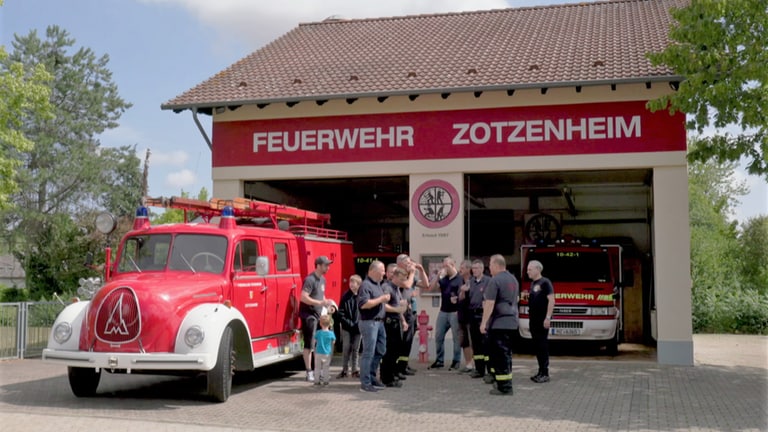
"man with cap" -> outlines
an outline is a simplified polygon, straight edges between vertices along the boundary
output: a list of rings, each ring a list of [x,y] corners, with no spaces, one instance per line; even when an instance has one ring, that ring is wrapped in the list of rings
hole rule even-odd
[[[315,378],[312,368],[312,348],[314,340],[314,335],[318,325],[319,318],[322,312],[323,308],[332,305],[332,302],[326,299],[325,294],[326,281],[324,276],[327,272],[332,261],[327,256],[319,256],[315,261],[315,270],[306,277],[303,284],[300,300],[299,312],[304,343],[303,356],[306,372],[306,381],[310,382],[314,382]]]

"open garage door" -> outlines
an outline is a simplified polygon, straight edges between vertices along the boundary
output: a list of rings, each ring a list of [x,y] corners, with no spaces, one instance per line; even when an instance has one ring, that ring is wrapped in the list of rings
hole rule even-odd
[[[621,293],[622,313],[622,339],[629,342],[649,342],[651,338],[650,329],[651,267],[652,171],[648,169],[614,171],[584,171],[517,173],[481,173],[465,175],[466,204],[465,215],[465,245],[468,256],[486,258],[495,253],[513,257],[511,271],[520,277],[520,246],[526,244],[534,244],[539,241],[550,242],[566,237],[621,245],[623,252],[622,268],[625,285]]]
[[[348,178],[330,178],[305,180],[245,181],[246,197],[282,203],[325,213],[331,214],[332,228],[347,231],[355,245],[355,252],[362,254],[381,253],[394,254],[408,250],[408,225],[409,221],[408,198],[408,176],[395,176],[391,177]]]

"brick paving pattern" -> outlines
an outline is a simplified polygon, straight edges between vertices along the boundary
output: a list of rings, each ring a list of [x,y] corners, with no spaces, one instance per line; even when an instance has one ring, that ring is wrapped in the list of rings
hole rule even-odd
[[[768,367],[704,365],[689,367],[659,365],[652,361],[620,361],[553,358],[552,383],[535,384],[527,378],[535,371],[535,359],[524,355],[514,363],[514,397],[489,396],[490,386],[450,370],[429,371],[417,363],[418,375],[409,377],[402,389],[387,389],[375,394],[359,392],[359,383],[353,379],[333,380],[328,387],[317,388],[304,382],[302,374],[275,367],[236,376],[232,397],[221,405],[204,400],[204,380],[181,377],[103,374],[97,397],[77,399],[70,391],[64,368],[34,360],[0,361],[0,423],[3,431],[84,431],[91,430],[128,431],[328,431],[460,431],[667,431],[671,430],[724,431],[768,431]],[[338,373],[338,357],[331,372]]]

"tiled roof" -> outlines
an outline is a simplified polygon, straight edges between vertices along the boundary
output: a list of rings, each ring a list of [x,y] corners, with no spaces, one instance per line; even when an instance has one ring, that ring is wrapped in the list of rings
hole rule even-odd
[[[663,50],[669,43],[668,34],[671,22],[670,8],[687,6],[688,0],[622,0],[613,1],[469,12],[351,20],[331,20],[315,23],[302,24],[207,80],[163,105],[164,110],[297,100],[311,100],[445,91],[469,91],[615,82],[668,80],[676,76],[668,68],[652,66],[645,56],[647,52]]]

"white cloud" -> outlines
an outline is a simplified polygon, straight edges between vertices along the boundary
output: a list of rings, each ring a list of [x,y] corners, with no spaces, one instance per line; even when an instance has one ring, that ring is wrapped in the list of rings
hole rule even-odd
[[[393,0],[377,2],[365,2],[357,0],[323,0],[262,1],[242,0],[140,0],[146,3],[176,4],[186,9],[203,23],[216,29],[220,32],[238,38],[257,47],[262,45],[302,23],[321,21],[332,16],[350,19],[408,15],[415,14],[480,10],[508,8],[509,4],[503,0]]]
[[[166,175],[165,184],[166,187],[176,190],[190,190],[189,186],[194,185],[197,181],[196,174],[192,171],[188,169],[182,169],[182,170],[174,172],[169,173]]]
[[[111,147],[116,147],[126,145],[134,145],[144,140],[141,131],[124,125],[121,125],[116,128],[105,130],[99,137],[101,143],[106,146]]]
[[[177,150],[166,152],[150,150],[151,152],[149,160],[150,171],[153,166],[165,166],[182,167],[189,161],[189,154],[183,150]],[[143,162],[145,152],[141,150],[140,154]]]

